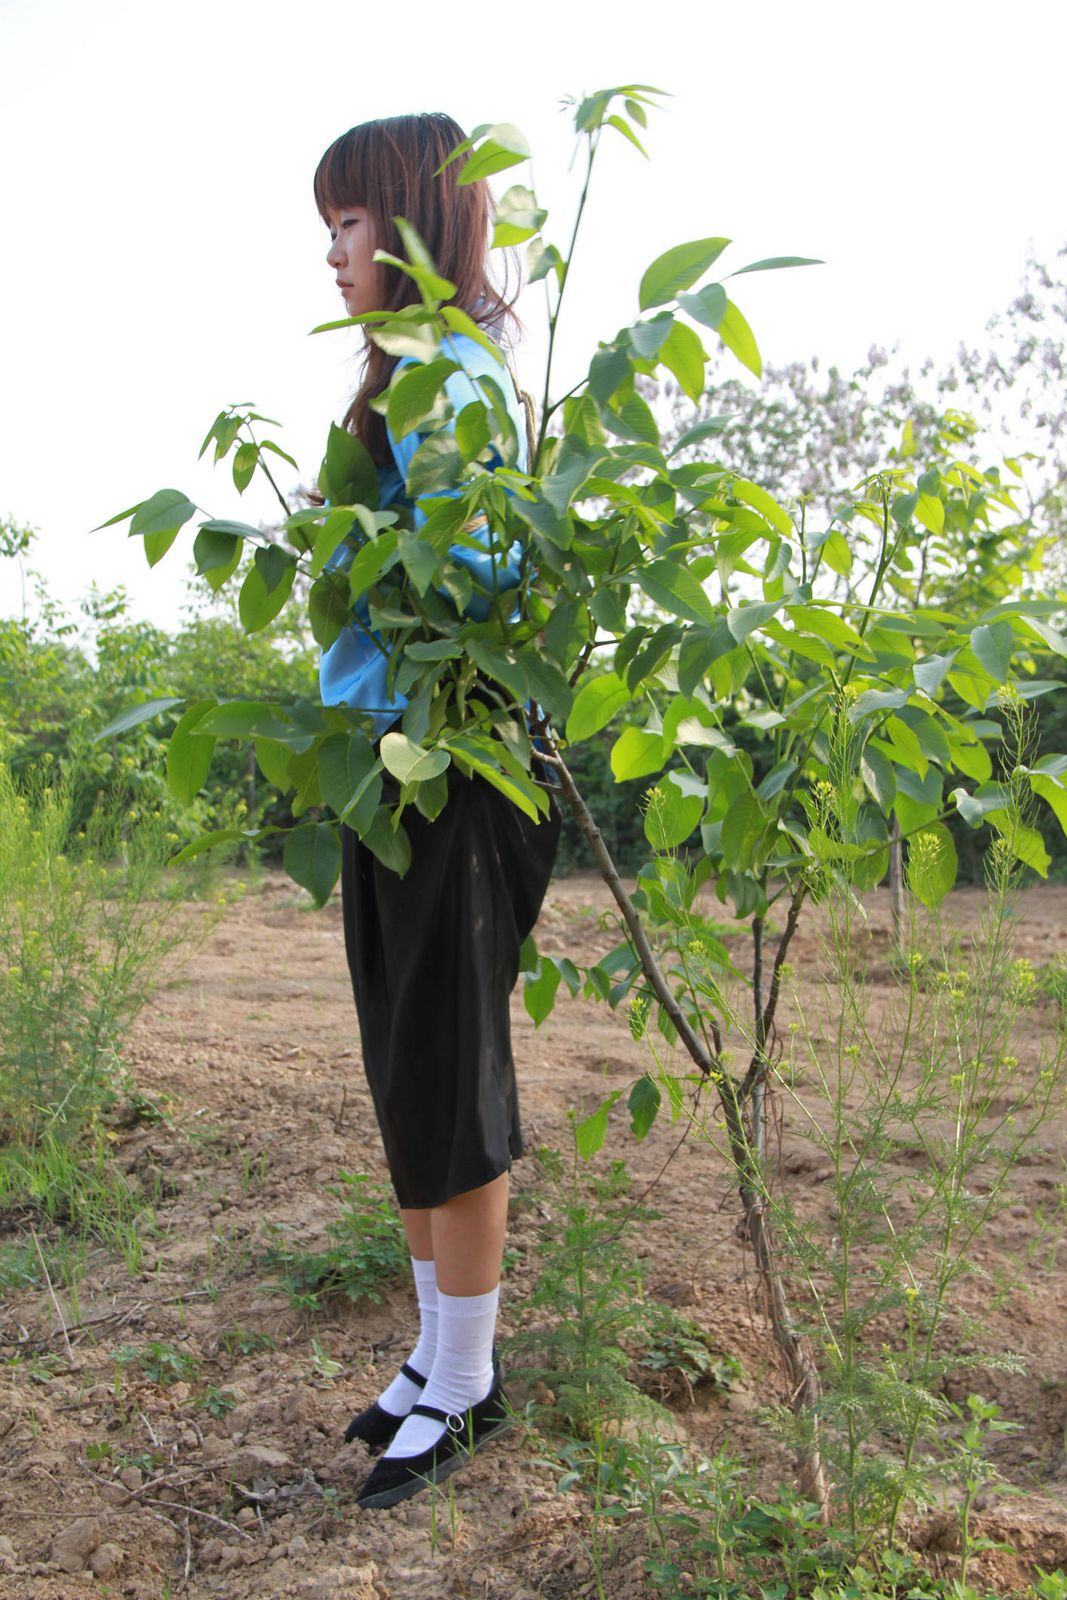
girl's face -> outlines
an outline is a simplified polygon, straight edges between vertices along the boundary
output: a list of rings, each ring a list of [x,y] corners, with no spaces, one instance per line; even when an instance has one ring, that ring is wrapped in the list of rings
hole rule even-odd
[[[377,247],[367,207],[349,206],[328,212],[325,220],[331,236],[331,246],[327,255],[328,264],[334,272],[349,315],[380,309],[377,298],[379,285],[380,265],[371,259]]]

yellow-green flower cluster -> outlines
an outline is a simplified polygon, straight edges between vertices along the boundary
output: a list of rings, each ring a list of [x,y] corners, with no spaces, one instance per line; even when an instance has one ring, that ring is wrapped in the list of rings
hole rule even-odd
[[[1008,972],[1008,984],[1010,996],[1019,1003],[1026,1003],[1032,998],[1037,982],[1036,974],[1030,961],[1025,958],[1019,958],[1011,962]]]
[[[646,992],[640,992],[631,997],[628,1008],[628,1015],[631,1034],[635,1040],[641,1039],[646,1032],[651,1005],[651,998]]]

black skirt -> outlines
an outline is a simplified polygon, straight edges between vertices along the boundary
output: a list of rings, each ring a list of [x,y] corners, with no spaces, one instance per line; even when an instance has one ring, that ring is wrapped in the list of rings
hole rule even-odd
[[[462,774],[453,761],[447,769],[448,801],[431,823],[410,803],[400,819],[411,843],[412,861],[403,878],[379,861],[353,830],[342,824],[342,895],[345,941],[362,1043],[363,1061],[397,1201],[403,1208],[428,1208],[495,1179],[524,1153],[508,1004],[518,977],[520,947],[537,922],[558,850],[563,815],[554,793],[549,794],[550,813],[536,823],[482,776]],[[382,800],[394,804],[399,794],[397,780],[384,771]],[[547,766],[534,756],[533,776],[549,781]]]

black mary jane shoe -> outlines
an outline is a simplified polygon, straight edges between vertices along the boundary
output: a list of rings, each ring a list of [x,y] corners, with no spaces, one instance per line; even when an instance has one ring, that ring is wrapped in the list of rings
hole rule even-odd
[[[370,1405],[352,1418],[346,1429],[344,1436],[346,1443],[358,1439],[365,1443],[372,1452],[376,1452],[386,1446],[394,1436],[405,1418],[390,1412],[374,1401]],[[428,1379],[406,1362],[400,1366],[400,1372],[420,1388],[424,1387]]]
[[[352,1418],[345,1431],[344,1438],[348,1444],[358,1439],[366,1445],[370,1454],[377,1454],[388,1445],[405,1419],[387,1410],[374,1401],[366,1408]],[[428,1379],[406,1362],[398,1369],[421,1389]],[[497,1352],[495,1344],[493,1350],[494,1368],[497,1362]]]
[[[471,1459],[475,1451],[491,1439],[514,1425],[514,1418],[505,1408],[506,1396],[502,1386],[499,1364],[495,1364],[493,1384],[488,1394],[461,1413],[447,1412],[441,1408],[421,1403],[414,1404],[410,1413],[435,1417],[445,1422],[446,1430],[441,1438],[419,1454],[401,1457],[384,1456],[377,1461],[357,1496],[356,1503],[362,1507],[388,1507],[417,1493],[432,1483],[439,1483]]]

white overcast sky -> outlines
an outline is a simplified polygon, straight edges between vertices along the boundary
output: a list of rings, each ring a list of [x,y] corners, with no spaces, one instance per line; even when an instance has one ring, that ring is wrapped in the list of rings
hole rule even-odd
[[[310,185],[321,151],[355,122],[417,110],[446,110],[464,127],[510,120],[527,134],[534,160],[492,180],[498,196],[512,181],[531,183],[551,213],[545,236],[566,247],[582,172],[565,97],[633,81],[670,92],[648,118],[649,163],[611,130],[603,138],[559,329],[553,393],[574,385],[598,343],[637,315],[637,286],[646,264],[670,245],[711,234],[731,237],[724,271],[773,253],[823,258],[827,265],[744,277],[732,286],[769,363],[811,356],[846,365],[899,338],[908,357],[948,356],[1013,295],[1030,245],[1049,251],[1064,239],[1064,6],[1053,1],[811,0],[677,0],[661,7],[562,0],[470,7],[423,0],[376,6],[353,0],[0,0],[0,133],[5,239],[0,259],[0,512],[40,531],[30,562],[72,611],[91,584],[127,587],[135,615],[171,628],[179,621],[192,528],[154,570],[122,529],[89,534],[94,525],[163,487],[182,488],[209,513],[258,523],[278,510],[264,479],[238,497],[226,464],[195,459],[206,428],[225,404],[249,400],[284,426],[272,432],[311,480],[355,378],[356,331],[308,335],[315,324],[344,314]],[[546,340],[543,284],[533,284],[519,304],[530,334],[517,359],[521,378],[539,397]],[[17,563],[0,561],[0,616],[23,613]],[[283,488],[296,477],[280,462]]]

